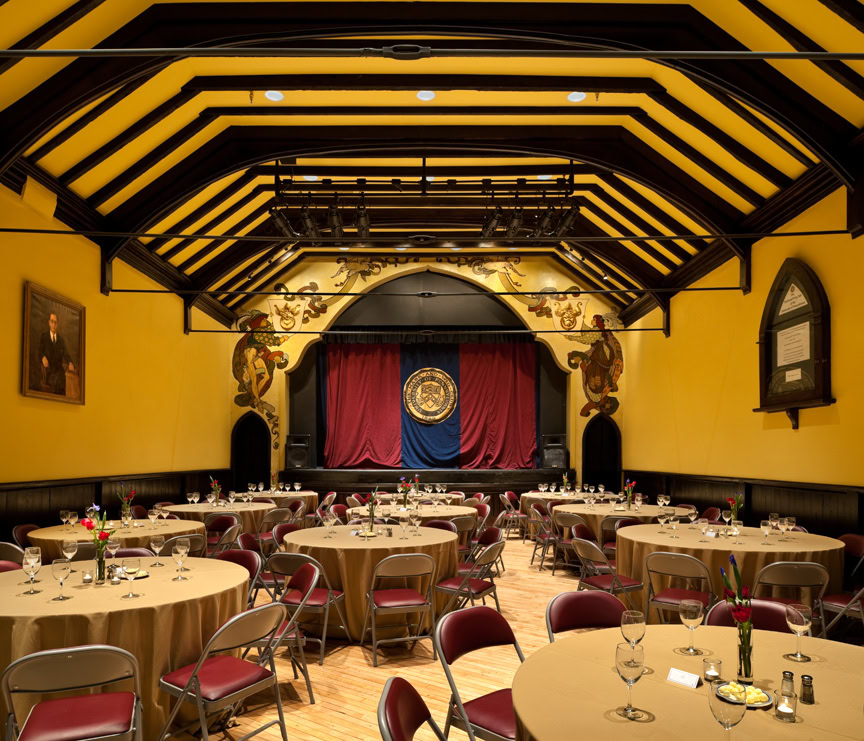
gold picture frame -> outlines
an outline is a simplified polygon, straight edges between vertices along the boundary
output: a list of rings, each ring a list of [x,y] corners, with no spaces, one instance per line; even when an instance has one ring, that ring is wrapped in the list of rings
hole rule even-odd
[[[47,400],[83,405],[85,401],[85,344],[86,310],[83,305],[34,283],[24,282],[24,297],[22,351],[22,395]]]

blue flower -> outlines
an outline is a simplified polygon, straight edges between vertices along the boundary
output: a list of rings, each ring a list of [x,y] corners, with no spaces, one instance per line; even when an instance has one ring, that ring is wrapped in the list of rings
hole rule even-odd
[[[737,564],[735,559],[734,554],[730,554],[729,559],[730,564],[737,567]]]
[[[90,506],[97,512],[101,511],[101,510],[100,506],[95,503],[94,503]]]

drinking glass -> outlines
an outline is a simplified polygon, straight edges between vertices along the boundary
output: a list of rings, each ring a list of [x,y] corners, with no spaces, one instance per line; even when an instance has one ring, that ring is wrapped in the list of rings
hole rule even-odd
[[[740,543],[739,536],[743,528],[743,521],[739,520],[732,520],[731,527],[731,532],[735,539],[732,543],[738,545],[742,543]]]
[[[236,492],[234,491],[229,491],[228,498],[229,504],[233,507],[236,496]]]
[[[258,492],[262,492],[264,489],[264,484],[263,482],[259,482],[257,485],[257,488]]]
[[[254,491],[255,489],[255,484],[253,483],[248,483],[247,486],[248,490],[250,493]]]
[[[420,536],[419,527],[420,520],[421,518],[419,509],[416,508],[409,511],[409,520],[413,529],[413,536]]]
[[[295,491],[295,492],[299,492],[301,489],[301,483],[299,482],[294,482],[293,486]]]
[[[664,527],[668,520],[668,516],[665,510],[661,509],[658,513],[657,518],[660,525],[659,533],[665,532]]]
[[[623,636],[630,646],[634,647],[640,643],[645,634],[646,628],[646,622],[644,612],[633,610],[626,610],[622,613],[621,620],[621,631]]]
[[[680,537],[676,534],[678,525],[678,517],[674,515],[668,515],[668,522],[669,528],[672,533],[670,537],[676,539]]]
[[[546,483],[541,483],[538,488],[541,493],[545,493],[548,489],[548,484]]]
[[[582,487],[583,493],[587,493],[588,489],[588,484],[583,482]]]
[[[595,491],[596,488],[595,485],[590,485],[588,488],[589,492],[593,495]]]
[[[709,525],[708,520],[704,518],[699,518],[697,521],[697,525],[701,530],[702,534],[702,538],[697,542],[704,543],[710,542],[706,536]]]
[[[177,565],[177,576],[172,579],[174,581],[181,581],[188,580],[190,577],[183,577],[182,573],[183,569],[183,563],[189,550],[177,544],[172,549],[172,557]]]
[[[722,680],[715,680],[706,684],[708,691],[709,706],[716,720],[727,732],[727,738],[731,738],[731,731],[744,717],[747,711],[746,696],[741,692],[740,702],[729,702],[717,693],[718,689],[727,683]]]
[[[797,521],[795,517],[786,517],[787,528],[787,532],[793,532],[796,525]],[[787,540],[793,540],[793,538],[787,538]]]
[[[163,511],[162,510],[162,506],[158,504],[156,504],[153,508],[156,514],[156,519],[154,522],[154,526],[158,526],[158,518],[162,515]]]
[[[643,496],[640,494],[634,494],[633,500],[635,504],[636,509],[637,513],[640,510],[643,503]]]
[[[682,600],[679,604],[679,616],[682,622],[689,630],[690,639],[688,648],[683,648],[675,649],[676,653],[692,656],[703,655],[704,651],[694,647],[694,630],[702,623],[704,606],[702,602],[698,600]]]
[[[551,483],[549,486],[549,491],[551,492],[555,492],[556,488],[556,484],[555,483]],[[587,487],[586,485],[586,489],[587,491]]]
[[[64,526],[68,525],[69,514],[69,510],[61,510],[59,513],[60,518],[63,525]]]
[[[187,503],[191,505],[193,500],[193,496],[192,492],[187,492],[186,495]]]
[[[129,583],[129,592],[121,597],[123,599],[134,599],[143,595],[133,593],[133,583],[140,569],[140,559],[136,558],[127,558],[122,561],[123,573]]]
[[[781,535],[778,542],[789,540],[784,536],[788,529],[788,518],[778,518],[778,525]]]
[[[769,520],[761,520],[760,523],[760,527],[765,537],[764,543],[767,544],[768,542],[768,538],[772,528]]]
[[[59,581],[60,587],[60,591],[57,597],[52,598],[52,601],[64,601],[72,598],[63,595],[63,588],[64,580],[70,575],[70,561],[67,559],[54,559],[52,562],[52,574],[55,579]]]
[[[325,512],[323,517],[326,530],[325,538],[333,538],[332,527],[336,524],[337,518],[330,511]]]
[[[200,499],[200,492],[196,492],[198,491],[192,493],[193,501],[195,504],[199,503]]]
[[[284,482],[279,481],[277,484],[279,492],[281,493],[285,490],[285,486]]]
[[[35,590],[34,585],[36,583],[35,576],[41,568],[41,548],[37,547],[29,547],[24,551],[23,569],[28,578],[29,589],[24,594],[32,595],[40,593],[42,590]]]
[[[398,521],[400,526],[402,530],[402,535],[400,539],[407,539],[406,533],[406,528],[409,524],[410,520],[408,514],[403,511],[400,511]]]
[[[156,567],[163,567],[164,565],[159,560],[159,554],[165,543],[165,537],[162,535],[153,535],[150,539],[150,545],[155,554],[156,561],[150,565],[151,568]]]
[[[795,633],[797,637],[796,642],[796,652],[793,654],[784,654],[784,658],[798,662],[810,662],[811,658],[801,653],[801,636],[810,630],[812,623],[812,612],[810,607],[802,604],[794,603],[786,605],[786,622],[791,631]]]
[[[71,562],[77,552],[78,548],[78,542],[74,540],[63,540],[62,543],[62,551],[65,557]]]
[[[603,495],[605,491],[605,485],[603,484],[599,484],[598,487],[598,489],[601,495]]]
[[[773,530],[778,528],[779,517],[779,513],[769,513],[769,517],[768,517],[771,528]]]
[[[693,509],[687,511],[687,515],[686,515],[690,523],[689,529],[694,529],[693,523],[697,520],[698,516],[697,510]]]
[[[78,515],[77,511],[69,511],[68,514],[69,522],[73,529],[78,520]]]
[[[149,509],[148,512],[148,517],[155,528],[156,522],[158,518],[158,513],[156,509]]]
[[[731,510],[727,509],[721,511],[721,516],[725,523],[728,528],[732,515]]]
[[[183,552],[184,560],[188,555],[190,547],[190,542],[188,538],[180,538],[177,542],[177,547]],[[181,571],[187,572],[191,570],[190,567],[181,567]]]
[[[629,643],[621,643],[616,646],[616,668],[620,677],[628,685],[628,705],[616,709],[617,714],[629,720],[641,720],[645,718],[645,713],[632,706],[632,687],[642,676],[644,669],[644,648],[640,645],[633,646]]]
[[[121,545],[119,541],[109,539],[106,542],[106,549],[109,553],[112,559],[116,558],[116,554],[119,549]]]

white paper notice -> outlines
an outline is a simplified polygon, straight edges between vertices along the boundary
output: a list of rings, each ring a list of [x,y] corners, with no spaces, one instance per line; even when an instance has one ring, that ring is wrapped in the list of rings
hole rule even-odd
[[[785,372],[785,381],[790,382],[794,381],[801,380],[802,376],[802,371],[800,367],[796,369],[790,370]]]
[[[806,297],[794,283],[789,286],[778,313],[781,316],[789,312],[808,304]]]
[[[698,675],[682,671],[674,668],[670,668],[667,678],[667,680],[687,687],[694,688],[698,686],[700,679]]]
[[[810,359],[810,322],[805,322],[777,332],[777,363],[778,367],[808,360]]]

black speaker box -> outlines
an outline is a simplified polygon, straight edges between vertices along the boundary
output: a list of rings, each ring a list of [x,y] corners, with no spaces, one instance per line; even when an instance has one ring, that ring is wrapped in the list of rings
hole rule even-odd
[[[311,436],[308,434],[297,434],[286,436],[286,468],[308,468],[310,464],[310,440]]]
[[[569,468],[569,452],[566,447],[566,435],[560,434],[544,434],[542,437],[541,459],[540,464],[542,468],[566,469]]]

